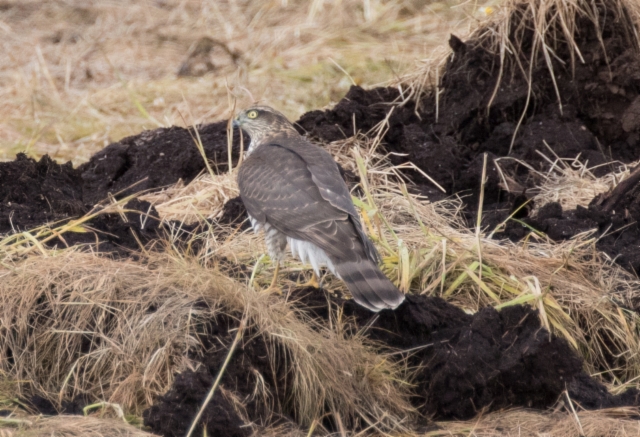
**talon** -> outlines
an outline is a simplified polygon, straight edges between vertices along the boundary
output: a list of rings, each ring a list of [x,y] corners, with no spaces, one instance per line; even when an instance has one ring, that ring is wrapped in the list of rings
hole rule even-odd
[[[277,286],[277,277],[279,273],[280,267],[280,263],[278,262],[275,269],[271,284],[268,288],[264,290],[264,292],[277,294],[282,295],[282,291],[281,287]]]
[[[312,272],[312,277],[308,281],[303,284],[301,284],[301,287],[309,287],[320,288],[320,284],[318,278],[318,277],[315,272]]]
[[[262,292],[266,293],[270,293],[277,294],[281,296],[283,295],[283,292],[281,287],[275,286],[271,286],[266,289],[265,288]]]

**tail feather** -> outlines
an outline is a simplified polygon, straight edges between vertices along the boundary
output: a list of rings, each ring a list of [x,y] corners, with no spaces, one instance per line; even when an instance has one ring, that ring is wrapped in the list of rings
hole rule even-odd
[[[374,312],[377,312],[383,309],[395,309],[403,302],[404,296],[379,269],[378,266],[368,259],[362,259],[357,261],[339,262],[334,263],[337,275],[344,281],[356,302]]]

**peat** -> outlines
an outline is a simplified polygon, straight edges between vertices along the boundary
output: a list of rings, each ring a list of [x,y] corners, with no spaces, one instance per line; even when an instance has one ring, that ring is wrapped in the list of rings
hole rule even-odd
[[[181,179],[187,184],[205,168],[204,159],[196,144],[197,136],[193,127],[187,129],[175,126],[170,128],[162,128],[144,132],[112,144],[94,155],[89,161],[79,167],[82,177],[83,201],[89,204],[96,203],[106,198],[109,193],[123,196],[144,190],[153,189],[173,184]],[[215,170],[226,171],[228,166],[228,151],[226,122],[195,126],[207,158],[213,162]],[[237,163],[240,142],[239,133],[235,131],[233,141],[233,166]]]
[[[45,156],[38,161],[19,153],[14,161],[0,163],[0,235],[26,231],[47,223],[60,223],[90,213],[98,203],[104,205],[110,194],[116,200],[140,191],[158,189],[182,180],[187,184],[205,169],[204,159],[196,146],[194,129],[174,127],[153,130],[113,143],[92,157],[90,161],[75,169],[70,163],[59,164]],[[157,238],[163,231],[159,224],[157,212],[146,202],[134,200],[123,206],[129,211],[124,214],[101,214],[84,225],[90,232],[69,232],[48,242],[50,246],[63,247],[78,244],[98,243],[97,250],[123,255]],[[197,127],[207,158],[213,162],[215,170],[224,170],[228,166],[226,123],[220,122]],[[237,210],[235,216],[231,211],[223,218],[232,222],[239,218]],[[234,139],[235,148],[239,149],[239,140],[237,132]]]
[[[471,316],[440,298],[410,295],[396,311],[382,311],[377,316],[349,301],[310,287],[291,290],[290,300],[322,323],[328,323],[329,311],[341,311],[351,325],[352,332],[360,332],[366,327],[366,336],[384,348],[394,351],[403,350],[410,366],[416,369],[412,402],[423,417],[436,420],[467,419],[481,413],[514,406],[545,409],[567,400],[563,396],[566,389],[573,403],[587,409],[640,405],[640,393],[634,388],[616,396],[609,393],[604,386],[582,371],[582,361],[565,340],[551,335],[541,326],[537,311],[528,306],[517,305],[497,311],[488,307]],[[203,420],[210,435],[244,436],[247,429],[245,421],[262,425],[286,422],[292,413],[286,410],[288,392],[273,390],[274,386],[283,387],[286,369],[272,368],[263,339],[259,336],[248,336],[249,340],[236,351],[222,379],[221,387],[206,410]],[[178,376],[172,388],[144,413],[145,423],[155,432],[168,437],[185,435],[225,358],[232,339],[230,332],[238,323],[226,318],[212,326],[209,336],[204,339],[214,348],[201,359],[202,367],[196,372],[188,371]],[[261,375],[267,389],[272,390],[271,408],[279,414],[271,417],[265,407],[251,396],[255,387],[257,372]],[[245,403],[242,419],[231,403],[229,392]]]
[[[375,315],[360,307],[351,300],[342,300],[316,289],[309,288],[294,291],[293,296],[317,318],[328,320],[327,297],[332,301],[332,310],[340,309],[346,317],[352,317],[358,330],[368,325],[367,337],[392,349],[412,351],[406,355],[410,365],[416,368],[414,404],[423,415],[436,419],[467,419],[483,411],[492,411],[511,406],[534,408],[546,408],[555,404],[566,388],[572,400],[587,409],[640,404],[640,393],[633,388],[618,396],[610,394],[604,386],[582,371],[582,360],[565,340],[551,335],[541,326],[537,310],[525,305],[516,305],[497,311],[489,306],[471,315],[437,297],[407,295],[405,302],[394,311],[384,310]]]

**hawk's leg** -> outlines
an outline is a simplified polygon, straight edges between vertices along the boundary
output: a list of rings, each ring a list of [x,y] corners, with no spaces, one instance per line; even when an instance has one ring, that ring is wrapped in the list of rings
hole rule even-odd
[[[315,272],[316,271],[312,271],[312,276],[310,280],[303,284],[301,284],[301,287],[309,287],[320,288],[320,282],[318,277]]]
[[[277,278],[279,273],[280,267],[280,263],[281,262],[277,261],[274,273],[271,284],[270,285],[265,291],[265,292],[272,293],[276,293],[282,295],[282,289],[278,286],[277,285]]]
[[[276,285],[281,263],[285,256],[285,251],[287,243],[286,235],[280,232],[274,227],[267,222],[264,224],[265,236],[265,240],[270,257],[276,264],[276,265],[272,281],[269,287],[266,291],[272,293],[276,293],[282,295],[282,289]]]

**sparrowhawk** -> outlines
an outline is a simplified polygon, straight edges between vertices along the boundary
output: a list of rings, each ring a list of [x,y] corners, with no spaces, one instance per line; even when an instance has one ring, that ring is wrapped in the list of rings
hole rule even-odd
[[[333,158],[327,151],[311,143],[299,134],[283,114],[267,106],[255,106],[239,113],[234,122],[234,126],[242,128],[251,138],[245,161],[241,164],[238,176],[240,194],[255,232],[263,230],[269,255],[277,264],[272,285],[274,287],[280,263],[284,259],[287,242],[292,253],[304,263],[311,263],[316,276],[321,266],[325,266],[346,284],[356,302],[374,312],[387,308],[394,309],[403,302],[404,296],[378,268],[379,254],[365,233],[347,187]]]

